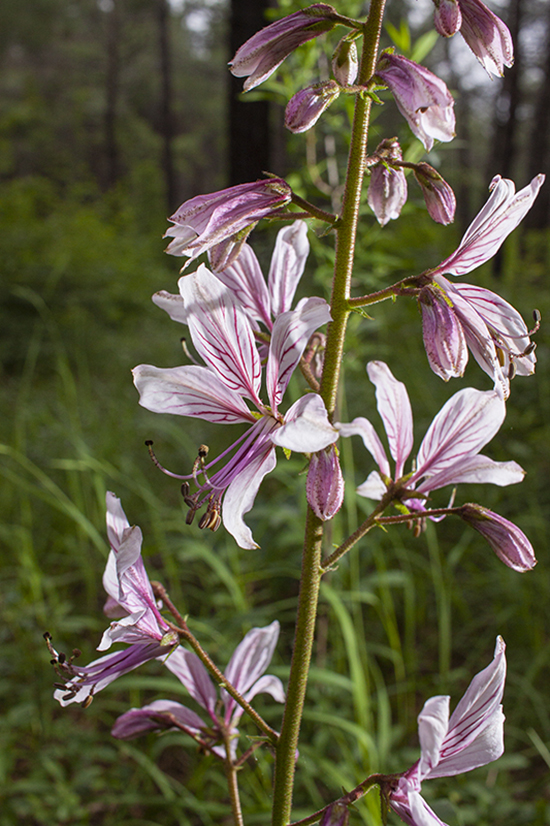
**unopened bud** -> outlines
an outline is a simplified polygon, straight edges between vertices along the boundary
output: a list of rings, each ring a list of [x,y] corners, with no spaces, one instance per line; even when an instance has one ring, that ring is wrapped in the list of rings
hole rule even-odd
[[[428,164],[423,162],[416,165],[414,169],[414,175],[422,190],[428,212],[434,221],[444,225],[451,223],[454,219],[456,207],[456,199],[452,188],[435,169]]]
[[[285,125],[292,133],[301,133],[307,131],[315,124],[322,114],[340,93],[340,88],[335,81],[327,81],[301,90],[293,96],[287,105],[285,112]]]
[[[347,806],[340,802],[335,802],[326,810],[320,822],[320,826],[346,826],[349,822],[349,810]]]
[[[306,494],[308,502],[314,512],[321,520],[326,521],[330,519],[335,515],[342,505],[344,492],[344,483],[335,446],[331,444],[329,447],[312,455],[307,476]]]
[[[463,506],[460,510],[460,514],[463,520],[484,536],[498,557],[509,567],[518,572],[524,572],[532,569],[537,563],[531,543],[522,531],[513,523],[501,516],[479,505],[470,503]]]
[[[434,24],[437,31],[442,37],[450,37],[460,30],[462,23],[462,15],[458,0],[434,0],[436,8],[434,14]]]
[[[355,82],[358,71],[358,61],[357,48],[355,42],[351,41],[345,36],[337,46],[332,59],[332,70],[335,78],[340,86],[350,86]]]

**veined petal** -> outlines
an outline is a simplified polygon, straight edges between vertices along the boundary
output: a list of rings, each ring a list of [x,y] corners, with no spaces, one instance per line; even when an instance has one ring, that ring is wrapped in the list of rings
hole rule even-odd
[[[453,377],[462,376],[468,361],[468,349],[463,328],[453,307],[448,303],[443,294],[438,295],[437,289],[430,286],[421,290],[418,299],[421,308],[422,316],[423,340],[430,366],[434,373],[446,381]]]
[[[450,696],[436,696],[427,700],[418,718],[418,727],[421,750],[421,756],[419,766],[419,774],[421,780],[430,774],[431,769],[435,768],[439,763],[441,746],[448,731]]]
[[[180,681],[187,690],[192,698],[208,711],[212,718],[216,720],[215,711],[217,696],[216,690],[209,675],[204,666],[196,654],[178,646],[165,661],[166,666]]]
[[[471,483],[487,483],[502,486],[520,483],[525,475],[525,471],[515,461],[497,462],[484,455],[473,455],[460,460],[457,464],[449,467],[427,478],[417,486],[416,491],[422,493],[427,493],[450,484]]]
[[[519,224],[531,207],[544,180],[545,175],[539,174],[526,187],[516,194],[513,181],[496,176],[491,183],[492,192],[486,204],[478,214],[466,232],[457,250],[440,264],[433,272],[437,274],[451,274],[457,276],[466,274],[484,263],[496,253],[506,238]]]
[[[410,823],[414,826],[448,826],[444,822],[440,820],[435,813],[418,792],[411,792],[409,795],[409,800],[411,819]]]
[[[269,437],[271,431],[276,425],[275,421],[266,419],[265,424],[262,420],[258,424],[262,431],[254,447],[246,464],[228,487],[224,496],[222,514],[223,523],[226,529],[230,533],[241,548],[252,549],[259,547],[253,538],[250,528],[245,524],[243,517],[253,506],[260,485],[264,477],[276,467],[276,453]]]
[[[459,766],[458,772],[468,771],[495,759],[502,753],[501,744],[503,739],[497,732],[497,726],[502,727],[504,719],[501,703],[506,675],[505,643],[499,635],[496,644],[494,658],[490,665],[475,676],[453,713],[449,722],[448,733],[441,746],[441,756],[438,766],[428,774],[429,778],[453,775],[455,766]],[[481,734],[489,728],[488,737],[478,741]],[[487,761],[477,762],[487,753],[492,754]],[[457,764],[456,757],[459,753],[461,757]]]
[[[268,282],[272,313],[275,318],[281,314],[290,310],[297,286],[302,276],[310,247],[307,235],[307,225],[305,221],[296,220],[292,225],[284,228],[278,233],[271,261]]]
[[[388,439],[391,454],[396,462],[396,479],[402,476],[404,464],[410,454],[413,443],[413,425],[412,412],[409,398],[405,385],[401,382],[397,381],[386,364],[380,361],[370,361],[367,366],[367,371],[370,379],[376,387],[377,407],[384,424]]]
[[[381,473],[385,476],[391,478],[391,471],[384,447],[373,426],[370,421],[363,417],[357,417],[350,423],[336,423],[335,426],[339,431],[342,436],[347,437],[354,435],[360,435],[366,448],[371,454],[378,465]]]
[[[255,421],[243,399],[238,393],[233,391],[209,368],[193,365],[163,369],[148,365],[140,365],[133,370],[134,382],[140,394],[140,405],[153,412],[196,417],[215,423],[230,423]]]
[[[225,671],[225,676],[241,695],[246,694],[265,672],[272,658],[280,630],[280,623],[276,620],[265,628],[254,628],[249,631],[235,650]],[[226,723],[230,721],[236,702],[222,689],[222,697],[225,707],[225,715]]]
[[[175,723],[184,728],[191,736],[200,734],[205,724],[196,713],[176,702],[165,700],[157,700],[141,708],[133,708],[127,711],[116,720],[111,732],[112,736],[118,739],[132,739],[147,732],[160,730],[173,727]]]
[[[329,421],[324,403],[319,395],[310,393],[300,398],[289,410],[285,416],[285,423],[272,434],[271,439],[274,444],[293,451],[304,453],[312,453],[323,449],[336,442],[339,436],[339,432]]]
[[[271,304],[268,289],[257,258],[252,248],[246,243],[242,246],[239,256],[235,262],[226,268],[216,273],[216,277],[226,285],[251,318],[263,322],[270,330],[272,326],[271,315]]]
[[[229,389],[250,399],[260,407],[261,365],[250,320],[242,308],[233,297],[227,287],[202,264],[196,272],[182,277],[178,283],[188,317],[189,330],[196,350]]]
[[[300,359],[311,335],[319,327],[331,320],[329,307],[326,301],[319,297],[303,298],[294,310],[283,313],[276,318],[273,328],[266,372],[266,386],[272,408],[276,413],[292,374]]]
[[[411,480],[418,480],[426,476],[432,476],[456,464],[459,472],[459,463],[479,451],[498,431],[505,417],[505,401],[494,391],[479,391],[472,388],[465,388],[451,397],[433,420],[421,444],[417,460],[418,468]]]

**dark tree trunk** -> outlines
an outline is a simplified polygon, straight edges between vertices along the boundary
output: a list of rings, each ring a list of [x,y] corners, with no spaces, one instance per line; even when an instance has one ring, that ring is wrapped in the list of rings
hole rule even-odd
[[[544,74],[538,92],[535,108],[532,131],[529,144],[529,158],[528,171],[530,180],[539,173],[544,172],[547,176],[546,184],[542,188],[532,208],[526,218],[526,226],[539,229],[548,228],[550,221],[550,71],[550,5],[548,11],[546,35],[546,61],[544,67]]]
[[[106,43],[107,57],[106,80],[106,105],[104,123],[104,132],[105,154],[104,185],[105,189],[110,189],[117,182],[120,172],[120,162],[116,131],[119,89],[120,59],[119,47],[120,39],[120,22],[119,9],[117,5],[117,0],[113,0],[112,8],[106,14]]]
[[[272,139],[270,127],[270,107],[267,101],[250,102],[238,99],[242,91],[243,79],[230,76],[229,92],[229,185],[233,186],[260,178],[264,171],[271,171],[270,166],[272,147]],[[230,25],[230,48],[232,57],[243,43],[260,29],[266,25],[265,12],[269,4],[269,0],[231,0]]]
[[[166,199],[168,208],[170,214],[178,207],[178,201],[174,167],[173,148],[174,127],[172,77],[170,42],[170,8],[167,0],[156,0],[157,6],[157,13],[161,80],[160,109],[160,131],[162,138],[162,166],[165,182]]]
[[[508,9],[508,17],[507,22],[514,42],[515,56],[514,65],[510,68],[505,70],[501,90],[496,99],[496,126],[488,164],[488,176],[489,180],[496,174],[500,174],[504,177],[513,177],[517,153],[516,138],[518,129],[517,112],[521,97],[520,89],[522,66],[522,57],[519,45],[519,33],[521,26],[524,7],[524,0],[511,0]]]

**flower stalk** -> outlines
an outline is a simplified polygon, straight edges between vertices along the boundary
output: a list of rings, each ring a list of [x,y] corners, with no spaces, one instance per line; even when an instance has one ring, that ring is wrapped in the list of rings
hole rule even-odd
[[[320,582],[322,574],[321,560],[323,533],[323,522],[308,507],[302,565],[302,572],[294,648],[287,693],[287,701],[276,753],[273,801],[272,826],[285,826],[290,822],[295,766],[295,759],[312,651]],[[346,329],[350,313],[349,300],[361,193],[366,166],[368,129],[372,101],[368,96],[357,95],[341,216],[336,229],[336,258],[330,307],[332,320],[329,324],[320,393],[331,421],[335,413]],[[373,0],[363,31],[363,48],[358,83],[365,85],[374,73],[378,52],[385,0]]]

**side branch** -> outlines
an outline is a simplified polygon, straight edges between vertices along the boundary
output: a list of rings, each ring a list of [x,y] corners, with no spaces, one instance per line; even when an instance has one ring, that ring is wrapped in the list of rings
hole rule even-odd
[[[167,620],[168,625],[179,635],[180,639],[187,642],[216,681],[219,687],[225,689],[228,693],[243,709],[265,735],[272,744],[276,744],[278,740],[278,735],[233,686],[215,664],[189,629],[185,620],[177,610],[168,595],[163,585],[157,582],[151,582],[155,596],[160,599],[176,620],[176,624]]]

